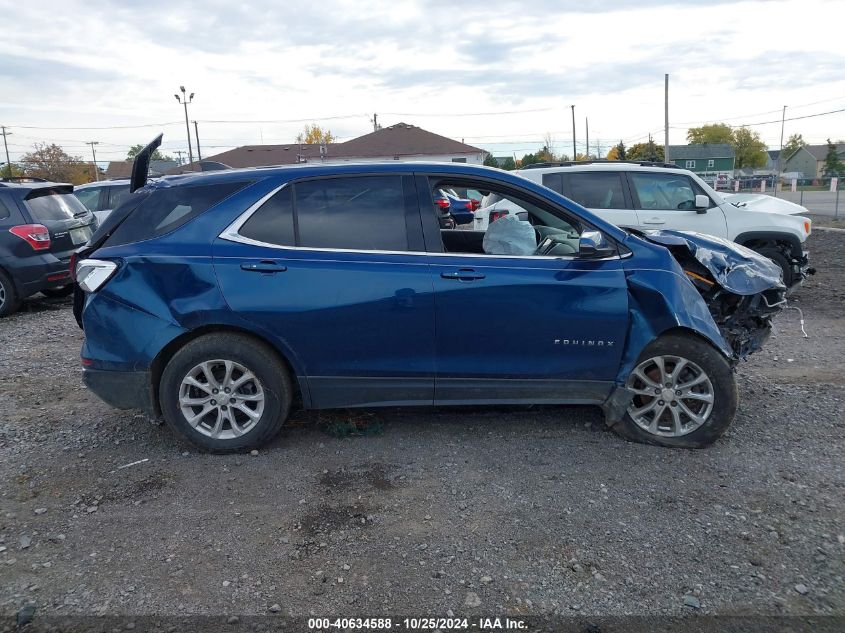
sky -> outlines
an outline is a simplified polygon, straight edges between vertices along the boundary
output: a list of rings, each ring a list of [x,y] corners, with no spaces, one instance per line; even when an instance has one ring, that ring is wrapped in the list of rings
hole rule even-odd
[[[184,107],[173,97],[181,85],[195,94],[187,112],[197,123],[204,158],[242,144],[291,143],[306,123],[317,123],[343,141],[372,131],[373,112],[383,126],[406,122],[502,155],[534,152],[550,132],[555,150],[572,154],[572,109],[574,104],[577,152],[584,152],[588,118],[591,153],[606,153],[612,144],[664,139],[664,73],[670,73],[670,144],[684,144],[687,128],[706,123],[750,124],[773,150],[780,146],[782,106],[786,105],[785,137],[798,132],[811,143],[845,138],[845,112],[814,116],[845,108],[845,48],[841,47],[845,10],[842,0],[758,1],[639,0],[635,2],[471,0],[253,1],[239,4],[230,0],[64,0],[60,2],[0,0],[0,14],[6,17],[0,45],[0,123],[9,129],[9,152],[14,162],[36,142],[56,142],[69,153],[91,160],[90,141],[95,141],[99,162],[124,159],[128,148],[164,132],[164,152],[187,151]]]

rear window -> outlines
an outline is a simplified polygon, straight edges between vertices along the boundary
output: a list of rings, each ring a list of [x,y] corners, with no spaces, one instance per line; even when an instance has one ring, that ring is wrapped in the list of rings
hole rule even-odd
[[[33,220],[37,222],[46,222],[67,220],[76,217],[87,215],[88,211],[84,205],[71,193],[55,193],[47,189],[44,193],[38,192],[32,194],[25,200],[25,204],[29,210]]]
[[[89,187],[91,188],[78,189],[74,192],[76,196],[85,207],[92,211],[97,211],[98,209],[100,195],[101,191],[101,187]]]
[[[589,209],[626,209],[620,172],[574,172],[566,174],[565,180],[566,186],[565,194],[574,201]]]
[[[205,185],[161,188],[153,191],[117,228],[105,244],[111,246],[136,242],[157,237],[176,229],[249,184],[248,182],[228,182]]]

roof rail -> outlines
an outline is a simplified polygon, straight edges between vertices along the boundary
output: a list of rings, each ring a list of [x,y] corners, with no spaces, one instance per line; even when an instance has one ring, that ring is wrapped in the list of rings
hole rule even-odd
[[[618,160],[596,159],[598,160],[575,161],[547,162],[535,163],[521,167],[521,169],[547,168],[550,167],[566,167],[579,165],[600,164],[630,164],[648,167],[679,168],[676,164],[670,163],[650,161]]]
[[[13,176],[11,177],[7,177],[0,179],[0,182],[23,183],[50,182],[43,178],[27,176]]]

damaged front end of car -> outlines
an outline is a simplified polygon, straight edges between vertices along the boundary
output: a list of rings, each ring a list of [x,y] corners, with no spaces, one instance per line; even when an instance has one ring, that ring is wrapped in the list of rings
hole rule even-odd
[[[693,232],[663,230],[640,233],[643,238],[666,247],[678,262],[689,279],[702,296],[723,337],[737,359],[743,359],[760,349],[771,333],[772,319],[786,307],[786,288],[782,281],[780,268],[766,257],[728,240]]]

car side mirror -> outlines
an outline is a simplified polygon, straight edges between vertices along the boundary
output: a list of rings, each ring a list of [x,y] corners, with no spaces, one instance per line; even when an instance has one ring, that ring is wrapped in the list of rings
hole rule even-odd
[[[695,197],[695,204],[696,210],[698,214],[704,214],[710,206],[710,200],[708,196],[701,194],[697,194]]]
[[[580,235],[579,242],[579,256],[583,258],[602,258],[612,256],[615,250],[600,231],[585,231]]]

